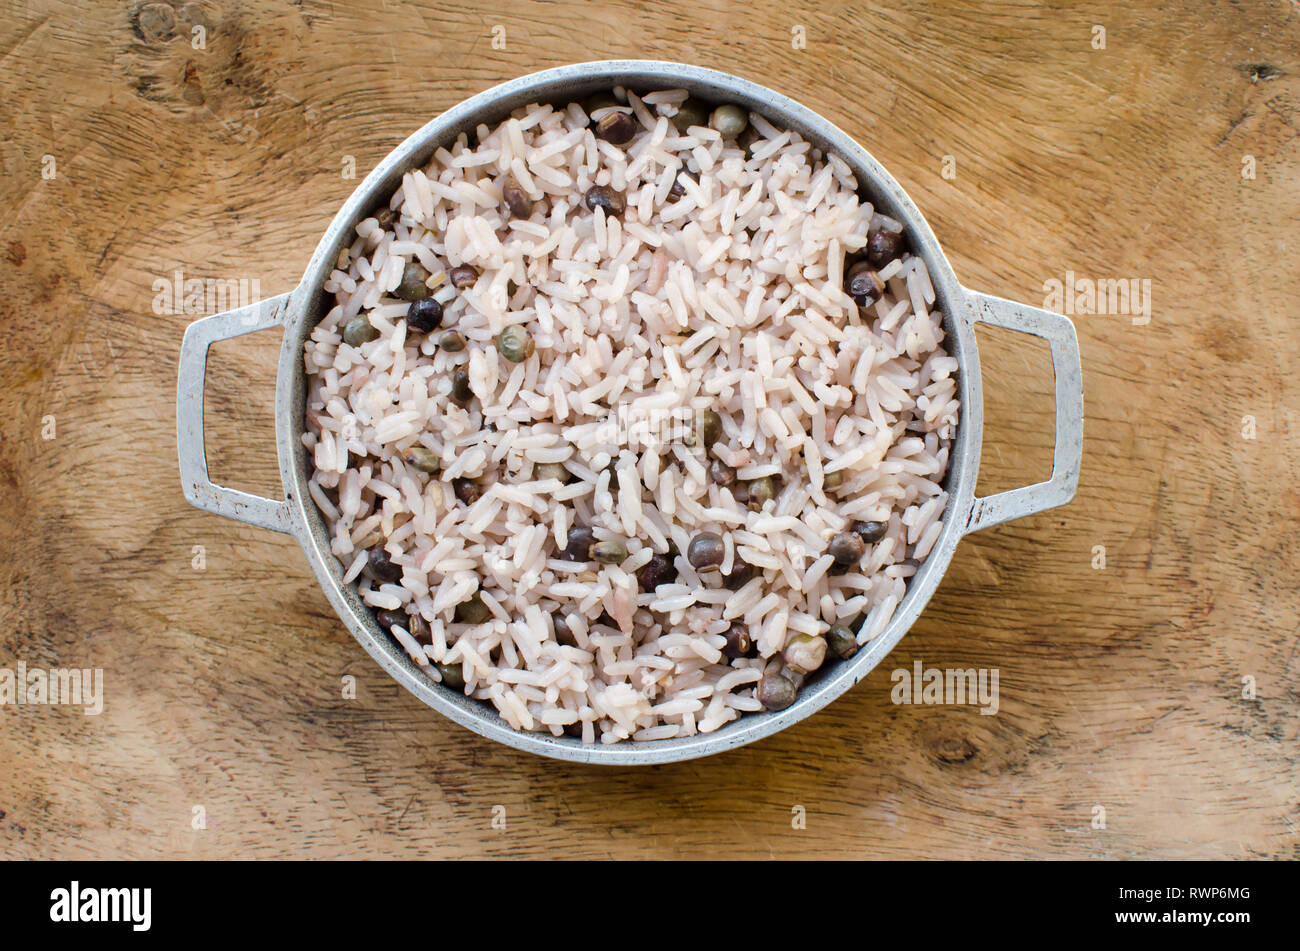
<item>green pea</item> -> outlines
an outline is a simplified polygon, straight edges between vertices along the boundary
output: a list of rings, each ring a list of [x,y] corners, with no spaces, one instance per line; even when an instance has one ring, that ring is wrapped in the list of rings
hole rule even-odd
[[[806,675],[819,668],[823,664],[827,648],[827,642],[821,637],[802,633],[798,633],[791,637],[783,653],[783,659],[787,667],[793,672]]]
[[[712,410],[707,409],[700,412],[697,417],[697,423],[701,441],[706,448],[712,446],[722,437],[722,423],[719,414]]]
[[[842,625],[835,625],[830,628],[826,636],[827,646],[832,653],[841,659],[847,660],[855,655],[859,648],[854,634],[850,628]]]
[[[505,359],[513,363],[522,363],[535,353],[535,344],[528,332],[521,325],[512,325],[503,329],[498,337],[498,350]]]
[[[750,481],[748,488],[749,502],[759,509],[767,502],[775,498],[776,492],[775,480],[769,475]]]
[[[484,603],[480,595],[476,593],[467,600],[457,605],[454,612],[455,621],[461,623],[478,624],[483,623],[491,617],[491,612]]]
[[[447,331],[440,336],[438,340],[438,347],[448,352],[461,352],[467,347],[467,341],[463,334],[457,331]]]
[[[380,332],[372,326],[365,315],[358,314],[349,321],[344,329],[343,338],[346,343],[352,346],[357,347],[364,343],[376,339],[380,336]]]
[[[582,103],[583,109],[589,117],[597,110],[623,105],[611,92],[602,90],[590,96]]]
[[[748,124],[747,113],[738,106],[728,104],[720,106],[714,110],[710,120],[710,125],[724,137],[734,139],[742,133]]]
[[[405,266],[401,280],[397,288],[393,292],[394,296],[407,301],[414,301],[430,297],[433,291],[424,283],[430,278],[430,272],[421,265],[418,260],[412,259]]]
[[[441,470],[441,459],[436,452],[423,446],[415,446],[407,452],[407,462],[424,473],[434,473]]]
[[[685,134],[690,126],[703,126],[707,124],[708,116],[708,108],[704,103],[696,99],[689,98],[682,103],[677,112],[670,120],[679,133]]]
[[[463,690],[465,685],[462,664],[434,664],[441,676],[443,685],[453,690]]]
[[[594,560],[606,564],[621,564],[628,556],[628,552],[626,547],[622,542],[615,540],[595,542],[590,548],[590,557]]]

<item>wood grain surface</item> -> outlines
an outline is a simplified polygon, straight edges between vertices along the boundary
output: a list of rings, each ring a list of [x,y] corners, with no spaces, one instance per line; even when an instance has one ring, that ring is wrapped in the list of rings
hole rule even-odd
[[[1300,857],[1300,451],[1299,444],[1300,9],[1292,2],[899,3],[581,2],[326,2],[0,3],[0,312],[6,332],[0,350],[0,666],[103,668],[105,709],[96,717],[69,706],[0,706],[0,853],[7,857]],[[294,540],[190,509],[179,490],[174,419],[178,345],[191,316],[158,305],[154,282],[186,277],[256,281],[265,297],[292,288],[331,215],[370,168],[418,125],[472,93],[543,67],[616,56],[680,60],[737,73],[805,102],[856,137],[897,177],[926,215],[966,285],[1041,306],[1051,279],[1149,280],[1150,322],[1113,312],[1075,316],[1083,357],[1087,421],[1081,482],[1073,505],[968,537],[920,622],[868,679],[818,715],[768,740],[706,760],[638,770],[578,767],[515,753],[445,721],[387,679],[336,619]],[[1009,332],[981,334],[987,411],[981,493],[1034,481],[1051,468],[1051,373],[1044,350]],[[261,333],[214,349],[206,410],[213,477],[251,491],[278,492],[271,407],[278,340]],[[1000,709],[892,704],[890,671],[914,664],[999,670]],[[357,699],[342,699],[343,676],[356,677]]]

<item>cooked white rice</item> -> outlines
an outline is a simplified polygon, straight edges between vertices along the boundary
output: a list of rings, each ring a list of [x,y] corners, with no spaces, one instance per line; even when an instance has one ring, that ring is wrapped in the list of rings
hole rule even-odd
[[[778,669],[787,639],[850,623],[863,645],[884,631],[915,569],[937,540],[948,496],[940,486],[959,415],[954,373],[924,262],[909,254],[881,269],[887,290],[862,311],[842,289],[847,257],[863,250],[870,229],[902,229],[862,200],[847,164],[753,114],[749,120],[760,135],[749,154],[704,126],[680,135],[669,121],[685,94],[669,89],[642,98],[618,88],[641,128],[625,147],[596,139],[580,106],[529,105],[495,128],[481,127],[406,176],[389,205],[398,215],[387,228],[368,217],[323,287],[336,301],[304,345],[308,385],[305,444],[314,457],[310,491],[330,528],[333,551],[369,606],[421,615],[430,628],[422,643],[398,626],[393,635],[432,679],[441,680],[436,664],[461,665],[467,694],[491,704],[514,729],[580,734],[584,742],[664,739],[711,731],[760,706],[754,688],[765,671]],[[682,554],[700,530],[723,535],[727,570],[746,562],[760,571],[735,591],[676,556],[677,581],[640,592],[635,571],[672,542]],[[763,510],[753,509],[708,477],[705,449],[685,443],[667,424],[691,420],[703,408],[721,414],[724,435],[710,452],[745,480],[779,474],[781,491]],[[413,256],[426,267],[444,312],[441,329],[421,336],[405,326],[407,303],[390,297]],[[835,573],[826,543],[855,519],[888,522],[887,535],[867,549],[859,570]],[[556,555],[575,524],[627,544],[623,565],[567,562]],[[499,356],[495,337],[510,324],[524,324],[536,344],[536,355],[517,365]],[[530,218],[512,220],[502,201],[501,181],[511,172],[535,202]],[[720,652],[731,623],[746,624],[760,655],[729,660]],[[380,544],[404,573],[399,584],[372,579],[363,555]],[[586,209],[582,196],[595,184],[625,196],[622,218]],[[379,338],[355,348],[341,341],[343,326],[357,314],[367,315]],[[454,623],[454,607],[479,591],[492,616],[481,624]],[[466,365],[475,400],[465,409],[449,398],[453,369]],[[430,477],[404,460],[417,444],[439,453],[443,471]],[[466,263],[480,270],[475,284],[457,292],[444,270]],[[468,507],[453,494],[452,478],[475,478],[483,494]],[[463,352],[442,352],[435,341],[450,326],[469,339]],[[536,480],[534,466],[562,462],[575,481]],[[556,616],[566,617],[575,645],[556,640]],[[842,472],[841,488],[824,493],[823,479]]]

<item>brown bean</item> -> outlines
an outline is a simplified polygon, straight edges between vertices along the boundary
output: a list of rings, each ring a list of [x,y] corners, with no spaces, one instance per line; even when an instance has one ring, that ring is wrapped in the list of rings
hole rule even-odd
[[[388,630],[393,626],[397,625],[405,627],[407,616],[405,612],[400,610],[381,610],[376,612],[375,616],[378,623],[383,629]]]
[[[452,480],[453,490],[457,499],[467,506],[474,504],[481,497],[478,487],[472,479],[466,478],[457,478]]]
[[[409,614],[407,618],[407,629],[409,634],[419,643],[423,645],[431,645],[433,642],[431,626],[420,614]]]
[[[726,588],[733,590],[738,590],[754,578],[756,574],[756,570],[754,566],[746,562],[740,561],[737,556],[732,572],[723,576],[723,583]]]
[[[585,562],[591,560],[591,548],[595,541],[595,536],[591,529],[583,526],[576,526],[569,529],[567,537],[567,544],[564,550],[560,553],[560,557],[566,560],[578,562]]]
[[[426,334],[440,326],[443,314],[443,308],[441,303],[431,297],[425,297],[412,302],[408,308],[406,318],[406,322],[409,329],[417,333]]]
[[[688,562],[696,569],[702,571],[715,569],[723,562],[725,555],[725,548],[721,536],[712,532],[700,532],[694,536],[688,546],[687,557]]]
[[[865,544],[873,544],[881,540],[885,535],[889,526],[886,522],[866,521],[854,521],[849,528],[860,537]]]
[[[466,405],[472,400],[474,395],[470,385],[469,373],[465,367],[460,367],[454,371],[451,395],[453,400],[459,404]]]
[[[880,268],[897,258],[904,252],[905,240],[901,233],[881,229],[871,232],[868,236],[866,251],[867,260],[874,268]]]
[[[860,536],[850,531],[836,534],[830,541],[828,548],[828,552],[838,564],[847,566],[857,563],[865,553],[865,544]]]
[[[733,623],[726,633],[726,642],[721,651],[724,656],[733,659],[750,656],[754,646],[748,630],[741,624]]]
[[[596,124],[595,135],[615,145],[622,145],[631,140],[640,128],[639,124],[635,118],[627,113],[620,110],[614,110],[605,114]]]
[[[508,175],[502,186],[502,192],[503,198],[512,217],[526,219],[531,216],[533,209],[533,202],[513,175]]]
[[[860,306],[866,306],[880,299],[885,289],[885,284],[869,262],[863,261],[856,264],[849,270],[845,282],[845,290],[854,301]]]
[[[387,551],[383,546],[379,545],[370,550],[368,557],[368,566],[371,573],[377,578],[385,582],[398,582],[402,577],[403,571],[401,567],[393,563]]]
[[[587,208],[594,211],[598,207],[603,208],[607,215],[617,217],[623,215],[625,208],[625,201],[622,195],[606,186],[594,185],[584,195],[584,203]]]
[[[676,579],[677,573],[670,558],[665,555],[656,553],[636,573],[640,590],[644,592],[654,591],[659,585],[670,583]]]
[[[479,275],[478,270],[472,266],[468,265],[461,265],[451,269],[448,273],[448,278],[451,284],[457,289],[463,289],[474,284]]]
[[[795,700],[798,691],[793,681],[780,673],[770,673],[763,676],[756,691],[756,697],[765,708],[770,711],[777,711],[789,707]]]
[[[577,647],[578,646],[576,638],[562,613],[557,611],[552,617],[554,628],[556,641],[561,645]]]
[[[376,619],[383,628],[391,633],[392,627],[397,626],[404,628],[417,643],[424,644],[432,644],[432,636],[430,624],[419,614],[409,614],[402,610],[385,610],[376,613]]]
[[[734,485],[736,480],[736,470],[732,467],[717,459],[712,459],[709,466],[709,474],[714,483],[723,488],[728,488]]]

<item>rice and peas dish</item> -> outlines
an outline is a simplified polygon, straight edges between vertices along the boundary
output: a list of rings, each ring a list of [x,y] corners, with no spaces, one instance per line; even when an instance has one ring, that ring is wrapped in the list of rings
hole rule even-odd
[[[784,709],[817,671],[849,657],[883,631],[940,532],[947,498],[942,483],[958,419],[955,372],[923,260],[908,253],[901,224],[872,210],[845,161],[733,105],[705,105],[677,89],[638,95],[618,88],[564,108],[532,104],[439,150],[424,168],[408,172],[387,207],[361,222],[323,287],[334,301],[304,346],[308,386],[305,443],[315,463],[308,487],[330,529],[333,552],[378,620],[432,680],[492,705],[513,728],[579,737],[584,743],[666,739],[712,731],[747,712]]]

